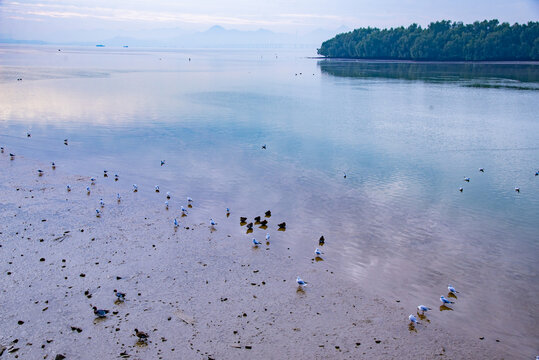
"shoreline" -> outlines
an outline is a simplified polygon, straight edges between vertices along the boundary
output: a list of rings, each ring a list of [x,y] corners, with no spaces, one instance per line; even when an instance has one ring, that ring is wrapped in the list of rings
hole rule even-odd
[[[314,56],[312,57],[307,57],[308,59],[325,60],[336,60],[341,61],[362,62],[383,63],[426,64],[482,64],[489,65],[487,64],[497,65],[539,65],[539,61],[535,60],[524,61],[520,60],[501,60],[481,61],[451,60],[447,61],[437,60],[410,60],[388,59],[378,59],[356,58],[344,58],[334,57]]]
[[[425,318],[415,330],[409,326],[406,319],[415,309],[402,308],[399,303],[378,298],[374,289],[365,289],[329,270],[322,262],[278,254],[272,251],[271,242],[278,241],[278,233],[274,231],[270,244],[254,248],[251,243],[227,230],[229,226],[239,226],[239,213],[218,217],[216,231],[212,231],[207,223],[193,222],[189,216],[180,218],[178,209],[155,207],[149,199],[154,195],[153,189],[140,189],[137,194],[129,190],[132,184],[117,182],[126,189],[119,204],[114,200],[116,191],[113,175],[108,178],[99,177],[89,196],[84,190],[91,176],[64,173],[60,163],[54,171],[46,164],[20,156],[11,161],[7,150],[0,155],[1,227],[0,233],[1,275],[4,283],[2,321],[5,331],[0,337],[0,349],[6,346],[5,357],[40,358],[64,354],[69,358],[109,358],[127,354],[135,358],[327,358],[501,358],[510,355],[502,340],[473,338],[447,331],[439,318],[430,322]],[[134,328],[150,333],[149,343],[144,346],[137,345]],[[105,320],[96,320],[90,305],[112,310]],[[294,281],[297,274],[310,283],[303,291],[299,291]],[[113,289],[127,293],[125,303],[115,304]],[[94,216],[100,198],[106,199],[101,218]],[[181,222],[176,232],[171,221],[175,214]],[[74,190],[68,193],[64,187],[69,182]],[[40,178],[36,171],[40,167],[46,171]],[[166,189],[161,189],[161,197],[165,197]],[[196,200],[190,212],[196,212]]]

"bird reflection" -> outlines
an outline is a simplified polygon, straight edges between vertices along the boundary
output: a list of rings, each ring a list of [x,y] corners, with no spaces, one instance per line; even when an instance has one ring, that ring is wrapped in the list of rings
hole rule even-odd
[[[452,311],[455,310],[445,305],[441,305],[439,309],[441,311]]]
[[[458,298],[454,293],[450,292],[448,292],[447,297],[450,298],[458,299]]]
[[[417,314],[419,319],[423,321],[430,322],[430,321],[425,314],[422,313],[418,311]]]
[[[412,322],[411,321],[408,325],[409,331],[412,332],[417,332],[417,330]]]

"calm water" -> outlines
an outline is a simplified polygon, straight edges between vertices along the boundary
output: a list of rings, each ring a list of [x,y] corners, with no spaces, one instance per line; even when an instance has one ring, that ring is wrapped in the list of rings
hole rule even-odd
[[[196,199],[196,208],[188,218],[203,223],[212,217],[221,223],[220,232],[251,238],[235,223],[225,222],[224,207],[232,208],[232,217],[259,215],[271,208],[275,221],[287,221],[288,231],[275,234],[271,250],[287,254],[288,246],[298,258],[305,258],[305,272],[313,267],[310,260],[320,234],[326,237],[324,266],[391,301],[397,298],[408,312],[420,303],[437,308],[449,282],[461,291],[455,310],[438,315],[448,326],[476,337],[496,338],[520,356],[539,354],[538,275],[539,237],[539,165],[539,65],[389,64],[311,59],[312,53],[269,51],[155,51],[128,49],[21,47],[0,47],[0,143],[18,154],[44,161],[55,161],[63,172],[97,176],[105,169],[122,177],[113,186],[126,193],[135,181],[149,205],[162,206],[163,199],[150,190],[156,185],[173,194],[171,206],[178,209],[187,195]],[[263,237],[264,231],[256,229],[254,235]],[[69,146],[63,145],[63,138],[69,138]]]

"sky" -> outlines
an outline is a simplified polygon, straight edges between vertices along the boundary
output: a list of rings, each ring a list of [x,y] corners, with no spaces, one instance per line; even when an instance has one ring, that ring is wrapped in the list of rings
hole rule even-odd
[[[167,29],[176,29],[180,31],[203,31],[217,24],[227,29],[249,30],[266,29],[278,33],[303,34],[319,29],[333,30],[344,27],[350,29],[367,26],[386,27],[408,25],[414,22],[424,26],[433,21],[445,19],[467,22],[496,18],[503,22],[518,22],[539,21],[539,0],[347,0],[176,0],[0,0],[0,38],[55,41],[88,40],[110,36],[139,36],[151,34],[163,37]]]

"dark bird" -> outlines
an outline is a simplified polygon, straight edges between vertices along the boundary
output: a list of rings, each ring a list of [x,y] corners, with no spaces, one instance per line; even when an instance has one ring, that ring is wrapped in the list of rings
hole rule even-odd
[[[250,229],[254,228],[253,227],[253,223],[252,222],[248,224],[247,223],[247,228]]]
[[[4,147],[0,147],[0,152],[3,153],[4,153]],[[536,173],[536,175],[537,175],[537,174]]]
[[[267,220],[264,220],[260,221],[260,223],[261,226],[265,226],[269,223],[268,222]]]
[[[279,229],[286,229],[286,224],[287,223],[283,222],[279,224],[278,225]]]
[[[345,171],[343,177],[346,178],[347,178],[347,173],[346,175]]]
[[[115,296],[116,296],[118,301],[123,302],[125,301],[126,294],[125,293],[119,292],[115,289],[114,290]]]
[[[98,318],[102,318],[106,317],[109,312],[109,310],[97,309],[98,308],[94,306],[93,309],[94,313]]]
[[[515,187],[515,191],[519,193],[520,191],[521,190],[517,187]]]
[[[319,245],[324,245],[325,241],[325,240],[324,236],[321,236],[319,240]]]
[[[536,171],[535,176],[539,176],[539,171]],[[2,151],[3,153],[3,149],[2,147]]]
[[[160,165],[161,163],[161,166],[165,165],[165,160],[161,160]]]
[[[241,223],[246,222],[247,218],[248,217],[240,217],[240,222],[243,222]]]
[[[149,336],[147,333],[140,331],[139,330],[135,328],[134,331],[135,331],[135,335],[138,337],[139,341],[144,342],[146,342],[148,340]]]
[[[463,192],[463,188],[461,186],[459,189],[460,192]]]
[[[64,139],[64,144],[67,145],[68,145],[68,139],[66,139],[68,138]]]
[[[52,169],[54,170],[56,167],[55,162],[52,162],[51,165]]]
[[[469,182],[470,182],[470,178],[468,177],[464,177],[464,181]]]
[[[480,173],[481,172],[484,172],[484,168],[479,168]]]
[[[108,177],[108,171],[106,170],[104,170],[104,177]]]
[[[43,170],[39,169],[36,171],[38,172],[38,176],[42,176],[44,172]]]
[[[271,211],[269,210],[265,212],[265,216],[267,217],[271,217]]]
[[[263,146],[262,144],[262,149],[267,149],[266,144],[264,144]]]
[[[28,131],[27,133],[27,136],[28,138],[32,136],[31,135]]]
[[[261,218],[262,217],[258,216],[254,218],[255,222],[258,223],[260,222]]]
[[[14,160],[15,156],[16,155],[12,153],[8,154],[10,155],[10,159],[13,160]]]

